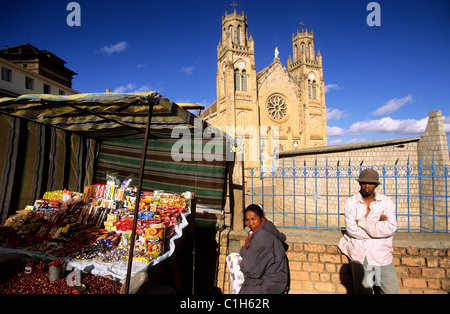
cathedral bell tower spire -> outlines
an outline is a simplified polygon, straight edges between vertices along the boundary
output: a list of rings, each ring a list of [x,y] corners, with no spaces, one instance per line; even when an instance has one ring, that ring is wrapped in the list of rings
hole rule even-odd
[[[254,44],[253,38],[248,35],[247,17],[243,13],[237,13],[235,8],[233,12],[222,17],[222,38],[217,48],[217,72],[216,76],[217,92],[217,105],[219,112],[226,110],[226,114],[222,115],[226,121],[226,125],[237,127],[250,122],[253,124],[246,116],[246,111],[253,109],[256,103],[256,74]]]
[[[240,14],[235,11],[229,14],[225,11],[225,17],[222,17],[222,39],[220,45],[219,43],[218,52],[222,48],[231,49],[235,51],[241,51],[245,53],[249,53],[254,54],[254,45],[253,40],[250,35],[250,39],[248,38],[247,23],[247,18],[244,14],[244,11]]]
[[[302,21],[302,32],[297,30],[297,34],[292,34],[292,47],[293,45],[292,58],[289,54],[288,61],[288,71],[297,83],[301,91],[301,103],[305,106],[304,121],[313,121],[315,125],[312,128],[309,124],[306,128],[306,136],[312,141],[316,141],[322,145],[326,145],[327,140],[326,127],[326,117],[325,96],[322,57],[319,51],[316,55],[314,41],[314,34],[312,30],[308,32],[307,28],[303,29],[304,25]]]

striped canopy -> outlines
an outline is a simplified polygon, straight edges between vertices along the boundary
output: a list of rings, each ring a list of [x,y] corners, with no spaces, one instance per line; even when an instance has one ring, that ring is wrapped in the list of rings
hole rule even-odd
[[[149,103],[154,105],[151,126],[154,134],[169,130],[176,126],[185,126],[192,128],[195,116],[185,109],[200,108],[189,104],[177,104],[155,92],[146,93],[99,93],[77,94],[68,96],[48,95],[25,95],[14,98],[0,98],[0,112],[9,115],[48,125],[67,131],[97,139],[123,137],[133,135],[144,134],[147,121]]]
[[[10,215],[42,196],[44,192],[55,189],[67,189],[83,193],[83,186],[95,183],[105,183],[106,173],[114,173],[122,180],[129,176],[139,178],[139,166],[150,105],[153,105],[149,145],[146,156],[147,158],[143,180],[143,187],[147,189],[160,189],[171,192],[193,191],[197,197],[197,210],[201,209],[218,215],[222,212],[226,172],[227,135],[189,112],[187,109],[199,109],[199,105],[187,104],[177,104],[155,92],[146,93],[101,93],[77,94],[68,96],[46,95],[23,95],[16,98],[0,98],[0,133],[4,135],[0,143],[0,217],[2,222]],[[191,152],[187,160],[176,161],[171,155],[173,144],[183,145],[182,140],[177,137],[172,138],[172,130],[176,127],[187,127],[195,135],[201,125],[203,135],[208,134],[207,130],[220,135],[222,140],[213,153],[224,156],[218,161],[211,162],[208,155],[209,139],[205,138],[182,146]],[[198,146],[202,154],[198,157]]]

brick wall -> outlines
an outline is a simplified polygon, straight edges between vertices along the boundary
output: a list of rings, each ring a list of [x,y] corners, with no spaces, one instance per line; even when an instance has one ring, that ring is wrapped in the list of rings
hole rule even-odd
[[[403,293],[450,293],[450,266],[448,249],[431,249],[408,247],[410,248],[397,247],[394,251],[394,261],[399,279],[400,286]]]
[[[291,280],[289,294],[301,294],[305,293],[312,294],[320,293],[341,294],[352,293],[352,278],[348,258],[340,253],[337,245],[341,236],[341,232],[333,231],[310,230],[290,229],[279,229],[286,234],[289,247],[287,254],[289,262]],[[441,294],[450,293],[450,261],[449,256],[450,234],[433,234],[397,233],[394,237],[394,261],[402,294],[421,293]],[[232,231],[225,229],[220,236],[220,253],[217,277],[217,287],[225,294],[230,293],[230,282],[225,260],[226,255],[238,251],[244,243],[246,235],[246,231]]]

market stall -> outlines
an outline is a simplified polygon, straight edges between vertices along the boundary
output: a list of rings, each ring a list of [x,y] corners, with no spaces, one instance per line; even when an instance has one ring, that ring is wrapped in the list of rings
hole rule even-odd
[[[136,193],[130,188],[119,188],[114,192],[115,185],[96,185],[86,187],[84,194],[65,191],[54,191],[45,193],[42,199],[9,217],[0,230],[0,254],[15,254],[25,255],[40,261],[62,260],[66,270],[78,269],[92,274],[123,281],[126,277],[130,251]],[[188,218],[195,205],[193,196],[189,192],[182,195],[163,193],[144,192],[140,202],[133,257],[132,274],[146,272],[149,268],[170,257],[176,249],[175,241],[183,236],[183,231],[188,225]]]
[[[88,225],[104,228],[123,221],[130,228],[120,235],[120,240],[127,239],[128,256],[134,256],[141,236],[159,229],[153,225],[160,224],[153,215],[160,219],[162,211],[155,207],[155,198],[162,196],[190,200],[183,192],[194,195],[198,207],[221,211],[224,195],[227,142],[224,135],[218,130],[197,119],[188,111],[156,92],[132,94],[81,94],[69,96],[39,95],[26,95],[14,99],[6,98],[0,99],[1,131],[7,134],[0,165],[4,180],[0,186],[5,195],[1,205],[2,222],[32,203],[34,212],[39,212],[39,204],[35,204],[34,200],[44,200],[45,192],[52,191],[49,187],[67,188],[72,193],[71,201],[78,203],[73,193],[80,193],[83,206],[72,218],[77,217],[77,229],[86,221]],[[119,278],[125,274],[127,287],[133,269],[142,270],[171,255],[177,248],[165,239],[166,249],[162,254],[150,258],[136,255],[134,259],[144,258],[142,265],[128,260],[125,267],[124,261],[105,267],[102,262],[91,259],[88,263],[100,274],[112,275]],[[167,152],[180,139],[173,136],[172,130],[180,127],[192,134],[199,131],[201,135],[214,133],[214,150],[204,150],[204,146],[211,145],[212,137],[201,137],[199,141],[188,142],[192,149],[192,157],[182,161],[169,158]],[[192,204],[186,204],[183,210],[179,210],[174,228],[170,231],[174,241],[184,231]],[[120,201],[111,190],[119,182],[136,181],[134,195],[122,195]],[[71,259],[68,265],[86,269],[83,259],[63,256]],[[107,197],[92,196],[98,186],[109,187]],[[132,211],[122,216],[116,212],[95,210],[96,205],[104,209],[125,209]],[[102,237],[113,242],[117,240],[111,230],[105,234],[95,234],[97,240]],[[135,197],[134,202],[124,207],[127,197]],[[142,220],[150,220],[146,227],[139,229]],[[95,216],[85,219],[86,210]],[[143,219],[139,215],[143,213],[153,213]],[[109,175],[115,182],[106,182]],[[201,151],[200,159],[193,155]],[[149,243],[148,238],[145,246],[148,251]],[[215,157],[208,159],[207,152]],[[144,191],[156,191],[150,195]],[[200,150],[195,148],[200,144]]]

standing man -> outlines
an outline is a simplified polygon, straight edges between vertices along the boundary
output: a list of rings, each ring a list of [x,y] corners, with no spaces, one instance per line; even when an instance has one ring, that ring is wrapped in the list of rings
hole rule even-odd
[[[342,253],[349,257],[353,277],[354,293],[373,293],[373,287],[378,286],[381,293],[399,294],[400,290],[393,260],[392,248],[393,235],[397,229],[395,206],[389,197],[375,192],[376,187],[380,184],[378,171],[370,169],[364,169],[356,180],[360,183],[360,191],[355,195],[349,198],[344,205],[346,232],[338,244]]]

